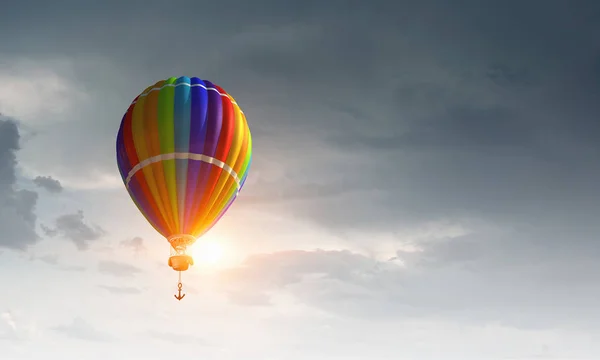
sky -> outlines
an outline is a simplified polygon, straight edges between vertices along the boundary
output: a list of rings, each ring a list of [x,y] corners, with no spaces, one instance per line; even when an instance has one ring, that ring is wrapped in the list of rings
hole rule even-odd
[[[2,3],[0,16],[0,358],[9,360],[86,359],[162,359],[181,356],[192,359],[431,360],[600,360],[600,161],[600,3],[592,0],[452,0],[385,1],[339,0],[121,1],[25,0]],[[145,220],[126,193],[115,162],[115,138],[122,115],[138,93],[160,79],[182,75],[203,77],[221,86],[237,100],[246,115],[253,137],[253,163],[242,193],[221,221],[193,249],[198,263],[183,276],[186,299],[175,301],[177,275],[167,266],[168,244]],[[218,261],[207,256],[216,245],[222,253]]]

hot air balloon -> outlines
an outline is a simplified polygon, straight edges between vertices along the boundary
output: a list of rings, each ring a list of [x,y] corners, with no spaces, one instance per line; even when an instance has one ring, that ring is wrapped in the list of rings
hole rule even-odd
[[[252,158],[252,138],[245,116],[234,98],[217,85],[195,77],[173,77],[157,82],[145,90],[135,98],[122,118],[116,141],[116,154],[118,168],[129,195],[145,218],[170,244],[169,267],[179,272],[178,293],[175,297],[181,301],[181,273],[193,265],[193,259],[187,252],[188,247],[214,226],[230,207],[240,192],[247,178]]]

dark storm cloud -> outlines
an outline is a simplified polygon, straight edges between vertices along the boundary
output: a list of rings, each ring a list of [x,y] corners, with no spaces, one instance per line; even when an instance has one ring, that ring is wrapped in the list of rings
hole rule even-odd
[[[29,246],[37,242],[39,238],[35,231],[36,217],[34,211],[38,196],[36,192],[25,190],[18,190],[16,187],[16,170],[17,164],[16,153],[19,149],[19,132],[16,123],[6,117],[0,116],[0,233],[0,246],[13,249],[24,250]]]
[[[88,249],[91,242],[93,242],[99,239],[106,234],[106,231],[97,225],[91,224],[87,224],[84,218],[83,210],[82,212],[81,210],[73,214],[67,214],[59,216],[55,221],[54,229],[46,226],[42,226],[42,229],[46,235],[51,236],[59,235],[71,241],[76,245],[77,249],[82,251]]]
[[[63,189],[63,188],[60,182],[50,176],[38,176],[32,180],[38,186],[43,188],[49,192],[54,193],[60,193]]]
[[[303,205],[291,204],[288,210],[325,226],[340,229],[354,228],[387,229],[438,217],[478,216],[497,221],[538,225],[537,234],[554,243],[567,241],[562,235],[577,234],[577,242],[590,242],[590,234],[598,229],[592,215],[600,211],[597,184],[600,179],[597,115],[600,111],[597,80],[599,54],[592,34],[599,32],[599,25],[587,14],[598,13],[596,4],[585,2],[577,9],[561,2],[544,2],[543,11],[530,2],[517,8],[512,1],[486,7],[474,2],[457,2],[430,12],[417,8],[413,14],[420,22],[409,21],[396,26],[395,39],[381,37],[384,46],[373,46],[368,56],[378,60],[376,65],[367,61],[352,75],[344,69],[365,54],[352,54],[353,48],[329,47],[339,59],[337,68],[304,63],[295,52],[279,52],[278,63],[293,64],[309,77],[323,69],[333,74],[322,74],[321,83],[296,81],[284,90],[297,104],[290,100],[288,118],[273,120],[274,125],[288,122],[312,130],[301,141],[311,137],[324,140],[320,145],[337,148],[355,159],[343,168],[344,181],[334,192],[355,188],[372,188],[371,192],[351,193],[344,199],[324,197]],[[337,164],[311,154],[312,164],[301,164],[304,177],[325,181]],[[287,147],[290,178],[295,174],[293,168],[309,149],[290,141]],[[373,42],[385,25],[373,24],[369,33],[356,41]],[[245,65],[244,58],[255,56],[250,48],[230,59]],[[272,68],[255,66],[266,77],[284,76],[290,71],[274,74]],[[342,12],[332,25],[349,18],[349,13]],[[327,36],[341,36],[341,29],[329,31]],[[249,186],[245,191],[250,200],[255,190]],[[345,73],[346,77],[335,83],[330,79]],[[337,98],[335,92],[349,96],[345,101]],[[558,222],[562,223],[561,235],[554,230]],[[258,140],[257,155],[261,151]]]

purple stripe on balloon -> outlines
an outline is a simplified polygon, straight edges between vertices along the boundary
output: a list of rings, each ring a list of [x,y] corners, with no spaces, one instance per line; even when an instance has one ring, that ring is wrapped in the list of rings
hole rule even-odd
[[[119,156],[118,165],[121,176],[124,181],[127,177],[129,172],[132,167],[127,156],[125,147],[121,146],[119,150]]]
[[[207,133],[203,151],[206,156],[214,157],[215,155],[222,126],[223,116],[223,109],[221,96],[216,89],[213,83],[205,81],[206,87],[213,90],[208,90],[208,99],[207,124]]]
[[[122,178],[124,180],[126,179],[128,170],[129,170],[128,158],[126,154],[125,149],[123,138],[123,130],[125,114],[121,121],[121,122],[117,136],[116,148],[117,162],[118,168]]]

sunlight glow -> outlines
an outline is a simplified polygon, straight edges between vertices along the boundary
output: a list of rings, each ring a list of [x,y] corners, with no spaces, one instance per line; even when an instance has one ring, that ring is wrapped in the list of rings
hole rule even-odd
[[[198,240],[192,247],[192,254],[194,261],[198,264],[215,264],[219,262],[223,257],[224,251],[223,247],[218,241],[205,239],[206,240]]]

